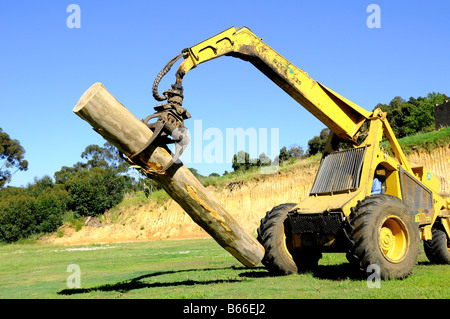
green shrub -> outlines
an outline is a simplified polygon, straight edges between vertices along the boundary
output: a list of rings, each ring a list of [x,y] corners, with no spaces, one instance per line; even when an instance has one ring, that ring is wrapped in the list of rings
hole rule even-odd
[[[70,207],[77,216],[96,216],[102,214],[108,209],[119,203],[124,198],[125,180],[117,175],[113,170],[96,167],[89,170],[81,170],[72,175],[65,184],[70,198]]]
[[[152,193],[150,196],[150,198],[156,201],[156,205],[159,206],[163,205],[164,204],[169,200],[170,200],[170,196],[167,194],[165,190],[161,189]]]
[[[26,188],[7,188],[0,191],[0,241],[7,242],[14,242],[20,239],[29,237],[31,235],[42,233],[52,232],[62,225],[62,219],[67,207],[69,200],[67,192],[60,187],[56,187],[50,179],[45,177],[40,180],[36,179],[34,184],[30,185]]]
[[[3,198],[0,204],[0,241],[4,241],[10,243],[29,236],[35,232],[37,228],[37,224],[34,216],[35,210],[35,198],[25,195],[18,195],[16,196]]]
[[[68,201],[68,196],[66,192],[58,191],[48,191],[50,192],[43,193],[38,196],[35,201],[35,217],[37,225],[37,232],[42,233],[52,232],[62,225],[63,215],[66,210]]]

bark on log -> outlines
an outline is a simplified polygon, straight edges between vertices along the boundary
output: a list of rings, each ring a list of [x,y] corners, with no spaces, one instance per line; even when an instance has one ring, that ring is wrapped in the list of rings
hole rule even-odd
[[[155,173],[154,171],[160,169],[170,161],[171,153],[167,148],[151,146],[136,158],[134,162],[145,170],[185,211],[191,218],[209,234],[225,249],[246,266],[256,266],[262,259],[264,255],[264,249],[259,243],[233,216],[228,213],[196,178],[182,162],[173,164],[165,173]],[[93,129],[118,148],[121,152],[129,157],[141,149],[152,136],[152,131],[141,121],[130,112],[107,91],[101,83],[96,83],[85,92],[73,110],[79,116],[90,124]]]

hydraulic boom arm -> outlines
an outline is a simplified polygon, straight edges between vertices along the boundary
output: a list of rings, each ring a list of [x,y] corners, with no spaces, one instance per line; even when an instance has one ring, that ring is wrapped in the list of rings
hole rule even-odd
[[[362,124],[373,114],[364,109],[331,90],[322,84],[310,78],[306,73],[299,69],[265,43],[247,28],[237,28],[232,27],[219,34],[184,51],[184,60],[179,67],[176,73],[176,82],[175,87],[181,87],[182,81],[187,72],[199,64],[221,56],[233,56],[250,62],[263,73],[328,127],[344,141],[356,142],[358,131]]]
[[[165,110],[155,114],[160,116],[156,132],[165,132],[169,135],[173,135],[174,129],[182,130],[183,126],[182,121],[190,117],[189,113],[181,107],[183,98],[183,91],[182,82],[187,72],[200,64],[222,56],[229,56],[236,57],[251,63],[323,123],[342,140],[356,145],[361,126],[368,120],[383,120],[383,131],[389,140],[398,161],[408,172],[412,173],[410,166],[392,131],[384,113],[379,110],[370,112],[352,102],[318,82],[310,78],[307,73],[295,66],[266,44],[246,27],[236,28],[232,27],[192,47],[183,50],[181,54],[170,61],[157,77],[153,86],[153,96],[160,101],[168,99],[168,104],[156,107],[156,111]],[[181,57],[185,58],[176,72],[176,81],[171,90],[164,92],[165,98],[158,95],[158,85],[160,80],[170,69],[173,64]],[[174,158],[178,158],[189,140],[181,134],[180,143],[175,144],[179,147]],[[143,149],[154,141],[151,140]]]

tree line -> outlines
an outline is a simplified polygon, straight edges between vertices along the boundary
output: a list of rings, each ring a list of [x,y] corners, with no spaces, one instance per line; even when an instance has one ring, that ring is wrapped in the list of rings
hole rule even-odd
[[[37,178],[25,187],[7,187],[0,190],[0,241],[7,242],[13,242],[34,234],[53,232],[61,225],[67,212],[76,217],[95,216],[101,215],[107,210],[121,202],[127,190],[132,190],[137,186],[135,181],[130,177],[124,174],[128,169],[128,165],[121,159],[117,150],[111,143],[105,143],[103,147],[96,145],[89,145],[81,155],[82,161],[78,162],[71,167],[64,166],[58,171],[54,173],[54,179],[49,176]],[[11,175],[7,173],[1,176]]]

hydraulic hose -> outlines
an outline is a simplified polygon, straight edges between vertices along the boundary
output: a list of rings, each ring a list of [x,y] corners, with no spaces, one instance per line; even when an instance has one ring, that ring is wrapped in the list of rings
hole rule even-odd
[[[166,65],[159,73],[155,79],[152,88],[152,93],[154,98],[158,101],[163,101],[167,99],[168,98],[167,94],[164,94],[164,96],[159,95],[158,91],[158,87],[160,82],[164,76],[168,73],[173,65],[182,57],[186,57],[188,54],[188,50],[183,50],[182,53],[181,53],[169,61]]]

